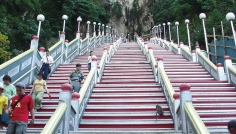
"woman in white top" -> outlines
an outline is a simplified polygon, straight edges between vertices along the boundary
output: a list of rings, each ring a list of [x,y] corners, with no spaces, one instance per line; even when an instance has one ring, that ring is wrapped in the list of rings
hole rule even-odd
[[[88,69],[90,72],[91,68],[92,57],[93,55],[93,51],[90,51],[90,56],[88,58]]]
[[[50,56],[49,50],[46,50],[46,56],[43,57],[41,61],[42,65],[40,71],[41,74],[43,74],[43,80],[47,80],[47,77],[48,75],[51,71],[50,66],[53,64],[54,60],[53,62],[53,58],[54,57]]]

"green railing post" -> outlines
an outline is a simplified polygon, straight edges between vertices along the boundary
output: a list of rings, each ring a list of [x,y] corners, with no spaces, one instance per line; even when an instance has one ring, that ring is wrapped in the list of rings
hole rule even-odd
[[[184,108],[185,101],[186,102],[192,102],[192,97],[190,89],[191,88],[190,85],[186,84],[181,84],[179,88],[181,92],[180,97],[180,104],[181,116],[182,126],[183,134],[187,134],[187,127],[186,114]]]
[[[79,121],[79,102],[80,94],[75,92],[71,94],[73,95],[72,96],[71,105],[74,109],[76,112],[74,119],[75,117],[74,127],[75,125],[74,130],[74,131],[78,131]]]
[[[61,87],[62,90],[59,95],[59,103],[61,102],[65,102],[67,105],[68,106],[65,112],[65,120],[63,122],[63,129],[62,133],[64,134],[68,134],[69,132],[70,120],[71,106],[70,108],[71,104],[71,102],[72,94],[71,96],[72,87],[71,85],[66,83],[67,84],[63,84]]]

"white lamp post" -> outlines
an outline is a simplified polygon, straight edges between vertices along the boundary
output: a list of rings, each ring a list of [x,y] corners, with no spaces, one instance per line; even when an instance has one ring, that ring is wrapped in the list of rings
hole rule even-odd
[[[175,24],[177,28],[177,35],[178,45],[179,47],[179,33],[178,28],[179,22],[175,22]]]
[[[161,25],[159,24],[160,36],[161,39]]]
[[[111,37],[111,27],[109,27],[109,32]]]
[[[100,36],[101,35],[100,28],[101,23],[98,23],[99,28],[98,29],[98,35]]]
[[[95,38],[96,34],[95,28],[96,22],[93,22],[94,28],[93,36],[94,36]]]
[[[106,25],[102,24],[102,36],[104,36],[104,26]]]
[[[80,32],[80,23],[82,20],[83,19],[79,16],[77,19],[78,23],[78,32]]]
[[[226,15],[226,19],[229,21],[230,21],[233,34],[235,45],[236,47],[236,39],[235,32],[234,28],[233,21],[235,18],[235,14],[231,12],[230,12]]]
[[[40,14],[37,16],[37,20],[39,21],[39,23],[37,35],[38,39],[39,38],[41,26],[41,21],[42,23],[45,19],[44,15]]]
[[[129,33],[128,35],[128,43],[129,41]]]
[[[106,26],[106,36],[108,36],[108,26]]]
[[[208,44],[207,37],[205,25],[206,14],[205,13],[201,13],[199,16],[200,19],[202,19],[203,26],[205,41],[206,49],[208,56],[209,59],[209,55]]]
[[[160,27],[156,26],[157,35],[158,39],[160,37],[159,34],[159,28]]]
[[[167,24],[163,23],[164,31],[164,39],[166,39],[165,26]]]
[[[87,21],[88,26],[87,29],[87,36],[85,37],[89,38],[89,27],[90,21]]]
[[[169,39],[171,42],[171,34],[170,27],[171,23],[169,22],[167,23],[169,30]]]
[[[68,18],[68,16],[67,15],[63,15],[62,17],[63,21],[63,32],[65,32],[65,22]]]
[[[77,19],[78,25],[78,30],[76,34],[76,37],[80,39],[80,23],[82,20],[83,19],[79,16]]]
[[[187,18],[185,21],[187,28],[188,42],[190,52],[191,50],[191,46],[190,37],[189,26],[189,22],[190,22]]]

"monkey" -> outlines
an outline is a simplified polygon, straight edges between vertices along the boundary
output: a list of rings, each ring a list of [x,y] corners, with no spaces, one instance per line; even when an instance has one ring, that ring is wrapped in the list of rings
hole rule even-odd
[[[157,104],[156,107],[156,116],[158,113],[158,116],[156,120],[161,116],[163,116],[163,112],[164,114],[163,109],[160,105]]]

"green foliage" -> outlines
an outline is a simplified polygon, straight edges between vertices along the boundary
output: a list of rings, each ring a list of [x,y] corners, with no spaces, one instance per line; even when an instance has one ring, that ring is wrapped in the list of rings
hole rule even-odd
[[[47,48],[51,46],[55,43],[51,41],[58,41],[58,32],[62,30],[63,23],[62,16],[64,14],[68,15],[68,19],[66,22],[66,26],[65,30],[66,34],[66,39],[73,40],[75,36],[78,26],[77,17],[82,16],[81,32],[85,32],[87,27],[86,23],[88,20],[92,22],[94,21],[99,22],[106,24],[109,22],[110,15],[105,9],[103,5],[100,1],[92,0],[45,0],[41,1],[37,0],[8,0],[4,1],[0,1],[0,32],[8,37],[10,41],[10,47],[9,51],[12,52],[12,57],[16,55],[20,52],[29,49],[30,45],[31,37],[37,34],[38,26],[38,22],[36,19],[38,14],[43,14],[45,17],[45,21],[42,22],[40,34],[39,46],[43,46]],[[49,41],[52,44],[48,44]]]
[[[118,19],[122,17],[122,6],[117,0],[112,6],[112,16],[114,16]]]
[[[8,37],[4,35],[0,32],[0,62],[4,62],[10,59],[11,52],[10,54],[9,50],[10,46],[9,47],[10,41],[9,42]]]
[[[189,24],[192,46],[194,46],[197,41],[200,45],[205,46],[204,39],[203,31],[202,22],[199,18],[199,14],[202,13],[206,13],[207,17],[206,22],[206,26],[207,34],[209,35],[213,35],[213,27],[215,27],[217,35],[221,35],[222,31],[221,30],[221,21],[223,22],[224,26],[224,31],[225,35],[232,35],[232,33],[230,25],[225,18],[225,16],[228,12],[232,12],[236,13],[236,4],[231,0],[175,0],[159,0],[155,2],[155,4],[150,8],[149,12],[154,15],[153,16],[154,21],[155,25],[158,25],[163,23],[172,22],[171,28],[172,30],[172,39],[176,42],[177,42],[176,31],[176,27],[174,24],[175,21],[179,21],[180,23],[179,27],[180,41],[186,42],[184,43],[187,44],[187,36],[186,25],[184,22],[185,18],[190,20],[190,24]],[[210,38],[208,42],[211,42]]]

